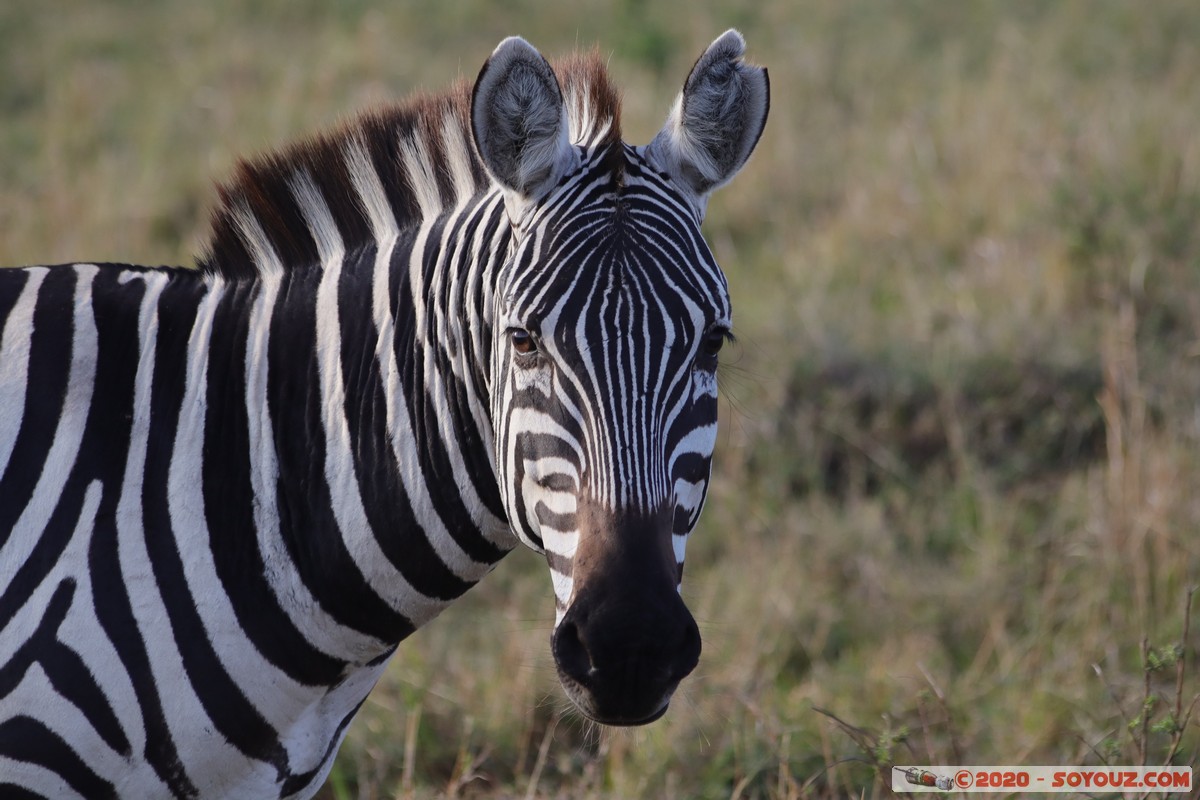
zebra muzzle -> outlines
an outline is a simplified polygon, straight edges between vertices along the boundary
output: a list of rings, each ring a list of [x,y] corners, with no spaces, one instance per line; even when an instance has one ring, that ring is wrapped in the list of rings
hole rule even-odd
[[[701,648],[699,630],[680,600],[680,620],[645,620],[644,610],[614,609],[595,618],[587,614],[572,616],[570,610],[552,637],[552,648],[560,680],[570,699],[587,717],[602,724],[628,726],[645,724],[656,720],[664,714],[678,685],[697,665]]]
[[[561,683],[570,699],[590,719],[608,725],[643,725],[663,715],[679,682],[696,668],[702,646],[697,624],[678,593],[678,572],[672,551],[662,546],[659,526],[627,525],[583,533],[574,565],[575,594],[552,636],[551,645]]]

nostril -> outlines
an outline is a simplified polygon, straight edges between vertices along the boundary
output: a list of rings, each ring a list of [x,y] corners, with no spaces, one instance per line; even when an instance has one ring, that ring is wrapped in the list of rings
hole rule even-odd
[[[581,637],[578,625],[573,620],[565,620],[556,631],[554,635],[553,651],[558,665],[565,673],[578,680],[585,678],[594,668],[590,654]]]

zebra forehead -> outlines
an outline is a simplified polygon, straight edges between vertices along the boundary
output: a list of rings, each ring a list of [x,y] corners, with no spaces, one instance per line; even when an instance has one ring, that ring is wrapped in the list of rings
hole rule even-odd
[[[591,302],[606,298],[627,308],[645,308],[648,312],[678,316],[685,309],[684,317],[706,318],[710,322],[725,321],[731,313],[726,279],[694,222],[681,219],[678,225],[661,225],[661,214],[654,224],[643,224],[640,214],[616,210],[619,201],[604,212],[610,221],[600,224],[566,226],[566,232],[541,244],[540,252],[515,261],[505,288],[505,303],[510,311],[529,318],[530,322],[564,314],[577,318],[589,308],[598,311],[601,306]]]
[[[319,255],[305,222],[305,200],[292,190],[299,183],[310,184],[323,199],[347,249],[373,244],[401,229],[412,227],[493,187],[472,140],[470,120],[471,87],[461,79],[442,93],[417,93],[400,102],[368,110],[341,126],[274,151],[239,161],[231,178],[218,186],[218,203],[212,213],[210,232],[197,264],[203,271],[228,277],[253,277],[280,263],[290,267],[319,264]],[[620,100],[597,48],[588,53],[574,54],[552,63],[566,103],[570,132],[573,142],[607,155],[602,162],[621,181]],[[378,213],[384,208],[390,209],[390,216]]]

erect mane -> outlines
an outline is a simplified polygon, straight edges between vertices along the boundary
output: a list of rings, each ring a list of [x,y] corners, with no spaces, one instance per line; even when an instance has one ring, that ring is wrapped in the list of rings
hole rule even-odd
[[[237,164],[231,179],[218,186],[219,202],[212,215],[211,232],[198,264],[203,271],[231,278],[252,277],[265,270],[315,264],[320,260],[307,215],[323,214],[335,224],[346,250],[374,242],[379,225],[403,229],[455,206],[459,201],[489,188],[492,184],[472,140],[470,122],[471,85],[461,79],[448,90],[437,94],[417,94],[404,101],[367,111],[338,128]],[[567,105],[570,137],[577,144],[599,145],[618,156],[621,135],[619,99],[597,50],[572,55],[553,63]],[[613,169],[620,169],[620,158],[609,159]]]

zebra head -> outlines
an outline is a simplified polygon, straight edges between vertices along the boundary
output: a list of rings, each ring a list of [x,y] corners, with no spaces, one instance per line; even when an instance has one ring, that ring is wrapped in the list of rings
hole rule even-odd
[[[743,63],[744,39],[734,30],[715,40],[695,64],[660,133],[644,148],[620,141],[615,99],[559,82],[553,69],[535,49],[518,37],[503,41],[482,69],[472,95],[471,120],[476,147],[502,193],[512,234],[507,257],[499,268],[492,305],[489,385],[497,473],[509,522],[518,537],[548,558],[558,609],[551,648],[561,681],[570,699],[593,721],[622,725],[643,724],[662,716],[677,685],[696,666],[701,648],[698,627],[679,595],[686,537],[696,523],[706,493],[717,426],[717,363],[732,322],[727,283],[699,231],[708,196],[743,167],[764,128],[770,98],[766,69]]]

